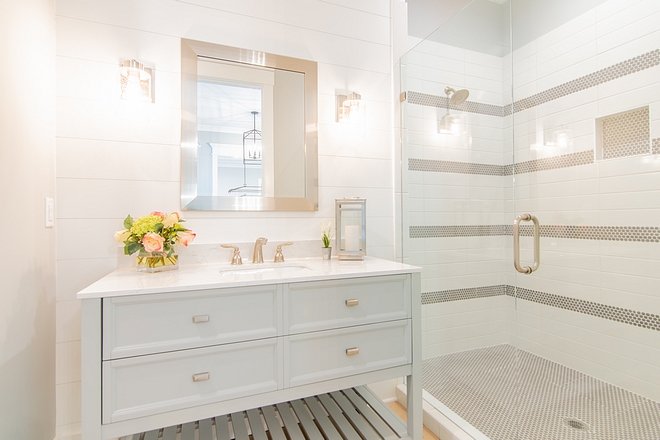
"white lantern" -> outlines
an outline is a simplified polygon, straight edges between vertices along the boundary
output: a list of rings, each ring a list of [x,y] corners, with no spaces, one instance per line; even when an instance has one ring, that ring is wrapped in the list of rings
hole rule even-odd
[[[338,248],[337,254],[339,260],[363,260],[366,253],[366,199],[354,197],[352,198],[336,199],[336,245]]]

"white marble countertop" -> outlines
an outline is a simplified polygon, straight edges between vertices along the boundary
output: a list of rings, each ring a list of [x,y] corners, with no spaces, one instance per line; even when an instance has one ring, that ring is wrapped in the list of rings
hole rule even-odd
[[[421,272],[421,268],[401,263],[369,257],[365,257],[365,261],[338,261],[336,257],[326,262],[320,258],[308,258],[292,259],[282,263],[245,264],[238,266],[227,264],[181,264],[178,270],[156,273],[137,272],[134,268],[119,268],[76,294],[78,299],[102,298],[145,294],[190,291],[219,288],[238,287],[271,284],[315,281]]]

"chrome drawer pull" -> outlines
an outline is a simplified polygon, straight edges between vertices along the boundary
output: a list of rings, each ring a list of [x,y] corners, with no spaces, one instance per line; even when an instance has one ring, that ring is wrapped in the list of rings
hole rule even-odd
[[[208,372],[203,372],[205,373],[201,373],[193,374],[192,377],[193,382],[199,382],[206,381],[210,379],[210,373]]]
[[[197,315],[192,318],[193,323],[202,323],[209,322],[210,320],[210,315]]]
[[[355,347],[353,348],[346,349],[346,354],[347,356],[351,356],[359,354],[359,348]]]
[[[359,304],[359,300],[357,299],[349,299],[345,301],[346,306],[355,306]]]

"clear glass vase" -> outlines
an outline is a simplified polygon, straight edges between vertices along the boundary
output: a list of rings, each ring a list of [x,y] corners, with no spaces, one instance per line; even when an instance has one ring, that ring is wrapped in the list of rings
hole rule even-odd
[[[140,251],[136,257],[137,271],[153,273],[178,269],[178,256],[175,252],[168,256],[166,252],[152,252]]]

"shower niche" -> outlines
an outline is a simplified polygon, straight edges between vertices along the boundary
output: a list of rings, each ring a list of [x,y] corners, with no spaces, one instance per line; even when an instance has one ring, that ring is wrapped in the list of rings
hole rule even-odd
[[[596,160],[605,160],[653,153],[652,149],[650,131],[650,115],[648,106],[606,116],[596,119]]]

